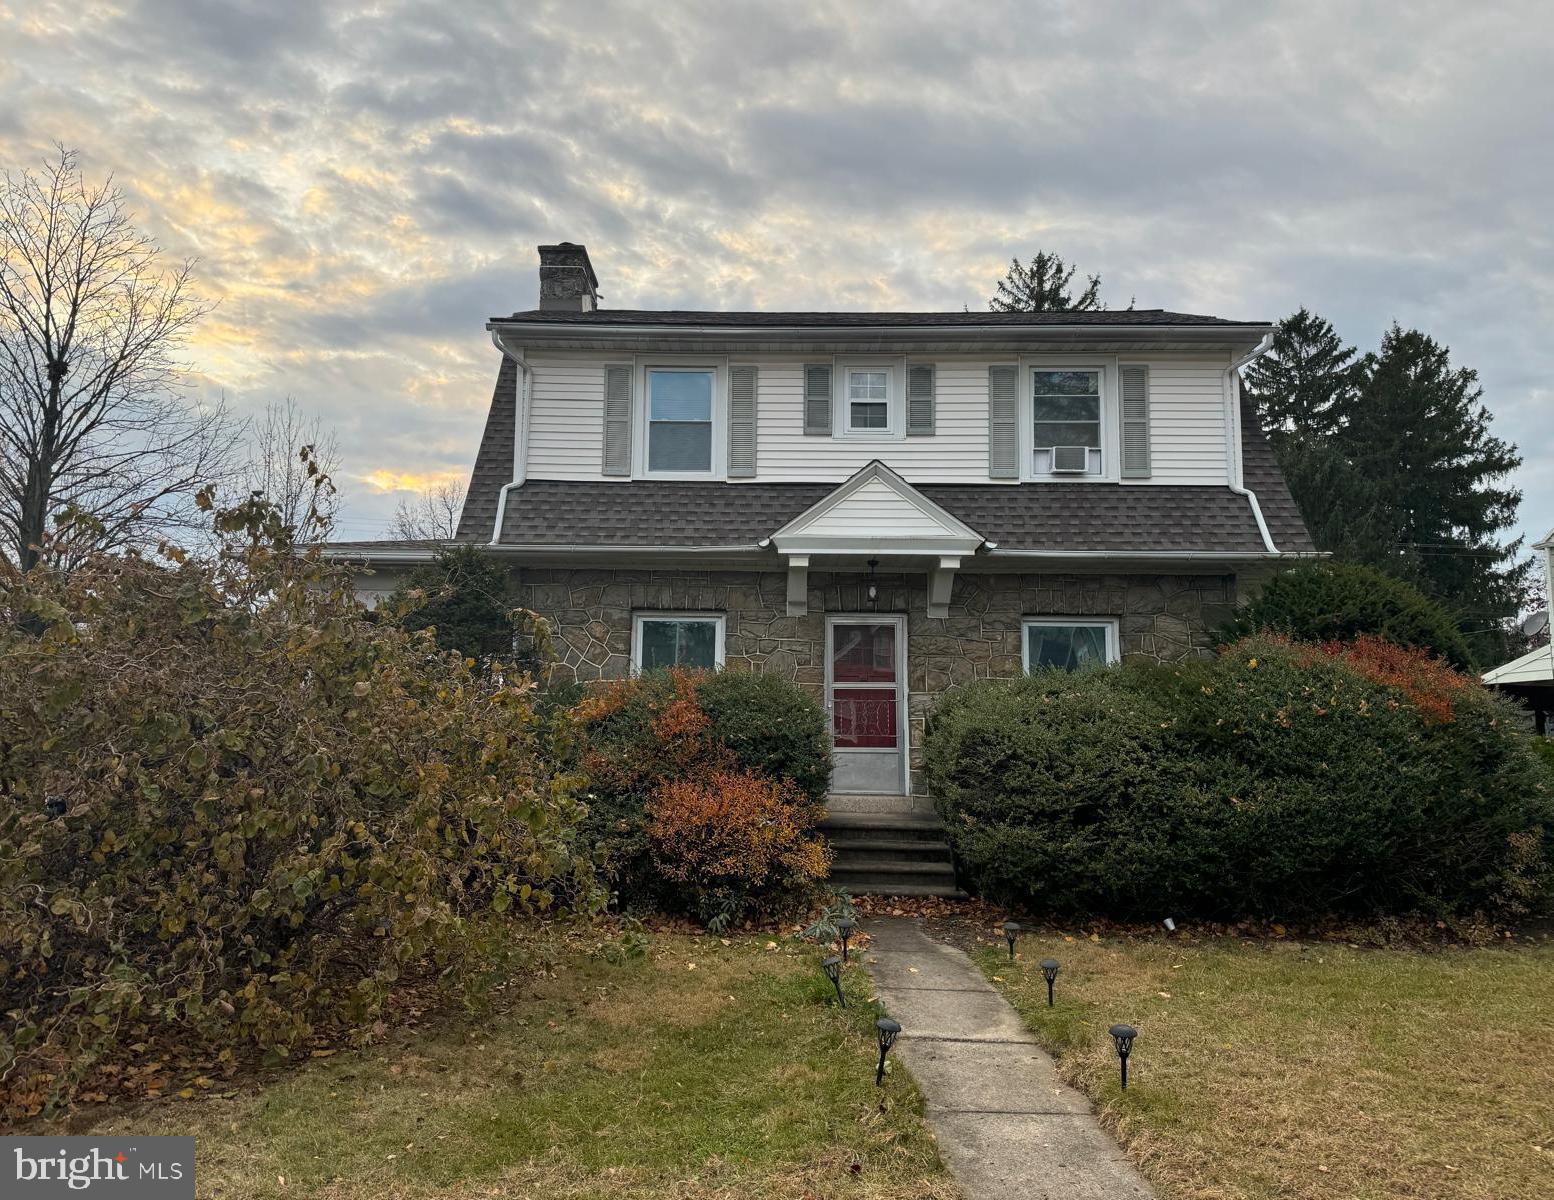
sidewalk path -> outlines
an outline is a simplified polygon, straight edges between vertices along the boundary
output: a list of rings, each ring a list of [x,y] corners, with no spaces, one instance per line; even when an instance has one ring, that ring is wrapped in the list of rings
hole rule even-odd
[[[1015,1012],[962,951],[930,939],[917,921],[905,918],[875,918],[866,927],[874,941],[863,957],[882,1003],[903,1028],[895,1051],[926,1096],[928,1119],[946,1161],[968,1200],[1125,1200],[1153,1197],[1152,1191],[1095,1119],[1086,1097],[1059,1082],[1053,1064]]]

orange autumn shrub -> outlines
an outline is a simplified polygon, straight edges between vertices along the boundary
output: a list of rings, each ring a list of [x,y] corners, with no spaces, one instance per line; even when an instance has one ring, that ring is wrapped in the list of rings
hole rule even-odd
[[[575,709],[584,733],[579,765],[588,782],[589,814],[582,828],[621,908],[689,913],[717,928],[751,913],[770,913],[804,899],[829,867],[829,851],[814,834],[829,773],[829,747],[824,715],[815,699],[795,686],[770,677],[729,674],[712,676],[677,670],[606,684],[590,693]]]
[[[1478,691],[1477,680],[1456,670],[1448,663],[1424,650],[1400,646],[1378,635],[1363,635],[1350,642],[1326,642],[1321,644],[1321,652],[1328,657],[1342,661],[1371,682],[1399,690],[1429,723],[1445,724],[1455,720],[1455,704]]]

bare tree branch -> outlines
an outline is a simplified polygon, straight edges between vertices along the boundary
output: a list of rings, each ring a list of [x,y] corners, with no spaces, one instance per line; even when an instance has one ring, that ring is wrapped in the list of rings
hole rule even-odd
[[[321,539],[327,534],[337,508],[336,489],[331,480],[341,466],[337,437],[315,415],[307,415],[290,395],[282,401],[270,403],[249,429],[249,457],[242,475],[243,484],[248,493],[259,493],[277,509],[281,519],[298,542]],[[311,448],[311,456],[301,454],[304,447]]]
[[[192,404],[180,395],[177,350],[209,307],[191,291],[192,263],[166,267],[159,246],[135,228],[123,194],[110,179],[92,186],[82,178],[74,153],[62,148],[39,172],[0,173],[0,555],[25,571],[44,558],[67,565],[91,550],[123,550],[195,523],[194,492],[229,475],[236,434],[224,406]]]
[[[464,489],[458,485],[450,483],[429,488],[414,500],[402,499],[390,523],[389,530],[391,538],[405,540],[451,541],[454,537],[464,498]]]

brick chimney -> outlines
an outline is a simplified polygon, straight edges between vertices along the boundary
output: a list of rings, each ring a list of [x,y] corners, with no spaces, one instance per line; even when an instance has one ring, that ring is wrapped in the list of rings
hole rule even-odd
[[[585,246],[567,242],[539,246],[539,309],[543,311],[595,311],[598,306],[598,283]]]

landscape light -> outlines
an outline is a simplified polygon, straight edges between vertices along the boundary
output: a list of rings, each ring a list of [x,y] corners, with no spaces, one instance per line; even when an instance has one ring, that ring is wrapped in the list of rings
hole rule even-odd
[[[1046,958],[1040,961],[1040,967],[1047,984],[1048,1003],[1049,1007],[1053,1006],[1054,1000],[1054,987],[1055,979],[1060,970],[1060,965],[1056,959]]]
[[[849,961],[849,941],[852,933],[856,927],[856,921],[851,918],[843,917],[836,922],[836,927],[839,933],[843,963]]]
[[[1138,1034],[1135,1028],[1125,1024],[1115,1024],[1109,1029],[1120,1061],[1121,1073],[1121,1086],[1124,1091],[1128,1085],[1128,1060],[1134,1040]]]
[[[1005,921],[1002,927],[1005,938],[1008,944],[1010,961],[1015,959],[1015,948],[1017,939],[1023,928],[1015,921]]]
[[[879,1049],[879,1059],[876,1077],[876,1086],[882,1086],[884,1078],[886,1057],[888,1052],[895,1042],[901,1030],[900,1024],[889,1018],[881,1018],[876,1021]]]
[[[840,979],[842,960],[839,956],[831,956],[821,962],[822,969],[836,990],[837,1001],[840,1007],[845,1008],[846,1004]]]

